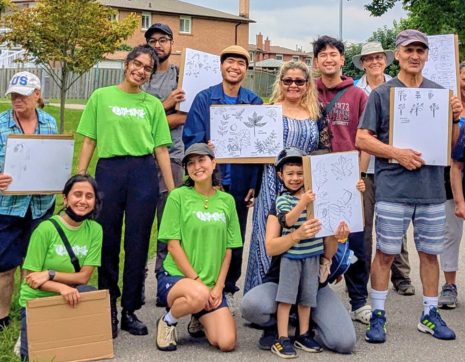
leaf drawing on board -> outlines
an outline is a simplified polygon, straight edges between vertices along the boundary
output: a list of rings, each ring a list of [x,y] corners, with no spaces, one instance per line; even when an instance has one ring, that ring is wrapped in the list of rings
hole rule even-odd
[[[398,92],[399,98],[400,101],[405,101],[407,97],[407,96],[404,90],[401,90]]]
[[[234,116],[236,119],[237,120],[242,121],[243,117],[242,115],[245,110],[245,109],[240,110],[242,111],[237,111],[234,115]]]
[[[415,105],[414,103],[410,111],[410,114],[414,114],[412,113],[415,112],[415,115],[418,116],[418,113],[422,111],[424,107],[424,103],[416,103]]]
[[[325,164],[321,161],[319,162],[318,162],[316,166],[316,170],[314,174],[312,174],[312,178],[314,179],[316,184],[318,188],[318,190],[328,181],[326,177],[327,173],[325,169]]]
[[[434,96],[435,95],[434,91],[430,90],[428,93],[428,99],[431,100]]]
[[[398,106],[399,112],[400,110],[400,115],[402,115],[402,112],[405,108],[405,104],[401,103],[403,104],[399,104]]]
[[[436,110],[439,110],[439,106],[435,103],[432,103],[430,107],[430,111],[431,110],[433,114],[433,118],[435,118],[435,114]]]
[[[330,205],[321,204],[316,206],[320,208],[318,209],[317,214],[324,228],[331,232],[335,232],[338,226],[341,221],[346,221],[350,226],[350,219],[352,215],[352,208],[353,196],[351,192],[345,189],[343,195],[340,199],[338,199],[336,204],[328,204]]]
[[[421,99],[421,95],[420,91],[416,91],[415,93],[415,97],[417,101]]]
[[[272,119],[275,123],[277,118],[277,113],[275,109],[269,109],[266,113],[265,115]]]
[[[230,154],[230,156],[234,156],[236,151],[237,152],[238,152],[240,156],[242,151],[245,147],[251,146],[250,133],[248,130],[241,130],[234,138],[230,139],[228,147],[228,150]]]
[[[227,109],[222,107],[217,108],[214,112],[216,114],[214,115],[219,115],[224,113],[227,112]]]
[[[281,143],[277,141],[277,135],[275,131],[276,130],[273,130],[268,137],[263,140],[258,140],[258,138],[255,142],[255,146],[254,146],[258,154],[266,154],[272,156],[274,156],[280,151],[281,147]]]
[[[245,121],[246,122],[242,122],[249,128],[253,128],[254,130],[254,138],[256,135],[256,127],[261,127],[265,126],[267,122],[260,122],[263,118],[265,116],[258,116],[256,112],[254,112],[252,116],[253,117],[248,117],[249,122]]]
[[[353,167],[352,160],[347,158],[343,156],[340,156],[337,162],[332,164],[331,163],[333,173],[336,177],[337,180],[341,180],[348,177],[352,174]]]

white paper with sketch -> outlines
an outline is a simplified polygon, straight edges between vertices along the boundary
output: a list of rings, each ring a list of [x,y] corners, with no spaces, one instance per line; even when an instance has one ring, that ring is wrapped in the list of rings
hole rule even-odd
[[[179,103],[180,111],[185,112],[189,112],[193,101],[195,97],[199,92],[222,82],[222,78],[220,66],[220,56],[219,56],[188,48],[185,48],[185,63],[181,66],[182,76],[182,84],[179,85],[185,92],[185,101]]]
[[[29,192],[33,193],[62,191],[66,182],[71,177],[74,145],[74,140],[55,139],[35,138],[37,139],[23,138],[14,138],[8,137],[7,140],[4,169],[4,173],[11,175],[13,179],[6,192]]]
[[[215,147],[215,156],[220,159],[222,158],[259,157],[276,157],[279,152],[283,149],[283,132],[282,107],[275,105],[236,105],[232,106],[210,107],[210,132],[211,140]]]
[[[351,232],[363,231],[363,214],[361,193],[356,188],[356,184],[360,180],[359,165],[359,155],[357,151],[349,151],[351,152],[331,153],[322,155],[310,156],[312,180],[312,189],[316,196],[316,199],[313,204],[314,212],[314,217],[318,219],[322,224],[322,230],[315,236],[320,237],[334,235],[340,222],[345,221],[348,225]]]
[[[399,148],[409,148],[422,153],[421,157],[425,160],[426,165],[447,166],[449,161],[448,147],[450,142],[449,135],[449,89],[407,88],[394,88],[394,108],[392,138],[392,146]]]
[[[422,75],[426,78],[437,83],[446,88],[453,90],[455,96],[457,93],[457,70],[460,64],[456,64],[455,45],[454,34],[448,34],[446,35],[440,35],[428,36],[429,50],[428,59],[422,71]]]

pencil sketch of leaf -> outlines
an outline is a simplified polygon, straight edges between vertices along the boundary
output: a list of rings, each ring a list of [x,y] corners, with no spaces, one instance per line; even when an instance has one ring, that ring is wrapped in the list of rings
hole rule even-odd
[[[245,110],[245,109],[240,110],[242,111],[237,111],[234,115],[236,119],[237,120],[242,121],[243,117],[242,115]]]
[[[253,117],[248,117],[249,122],[245,121],[243,123],[249,128],[253,128],[254,130],[254,138],[256,135],[256,127],[263,127],[268,122],[264,122],[260,123],[264,116],[258,116],[256,112],[254,112],[252,116]]]
[[[315,182],[318,188],[318,191],[327,181],[327,177],[326,179],[327,174],[324,163],[320,161],[321,162],[318,162],[316,167],[316,171],[312,176],[315,180]]]
[[[333,163],[332,166],[332,171],[334,175],[335,175],[337,180],[341,180],[348,177],[352,174],[353,167],[352,160],[347,158],[343,156],[340,156],[337,163]]]
[[[277,135],[275,131],[276,130],[273,130],[268,137],[263,140],[256,140],[255,143],[255,147],[256,151],[260,154],[266,154],[272,156],[276,155],[281,148],[281,143],[277,141]]]
[[[229,114],[223,114],[223,119],[226,120],[230,120],[228,119],[232,116]]]
[[[322,210],[321,211],[321,215],[319,218],[324,228],[331,232],[334,232],[337,228],[340,221],[341,215],[339,214],[341,214],[339,206],[332,204],[329,205]]]
[[[257,151],[258,154],[263,154],[265,151],[265,147],[263,143],[264,142],[257,139],[255,142],[255,146],[254,146],[256,151]]]

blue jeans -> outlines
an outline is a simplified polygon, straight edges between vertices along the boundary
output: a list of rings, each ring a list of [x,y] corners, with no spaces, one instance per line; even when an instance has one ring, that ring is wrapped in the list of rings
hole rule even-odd
[[[26,308],[21,308],[20,310],[21,326],[21,345],[20,349],[21,353],[21,358],[24,362],[28,360],[28,350],[27,329]],[[81,293],[82,293],[94,291],[97,289],[95,287],[88,285],[79,285],[75,288]]]

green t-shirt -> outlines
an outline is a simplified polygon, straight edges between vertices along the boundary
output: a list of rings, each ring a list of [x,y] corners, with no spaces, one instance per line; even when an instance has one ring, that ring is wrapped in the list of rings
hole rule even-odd
[[[23,267],[23,269],[38,272],[51,269],[58,272],[69,273],[75,272],[68,253],[54,225],[50,222],[44,221],[36,228],[31,237]],[[76,256],[79,260],[80,266],[90,266],[99,267],[101,262],[102,234],[103,236],[102,228],[96,221],[86,220],[76,229],[71,229],[57,216],[51,217],[57,221],[63,230]],[[55,293],[31,288],[23,281],[21,288],[19,305],[25,308],[27,300],[37,298],[48,297],[58,295]]]
[[[116,156],[141,156],[153,153],[155,147],[165,145],[169,147],[172,143],[169,127],[163,106],[160,100],[153,96],[144,92],[133,94],[122,91],[116,85],[95,90],[89,99],[83,112],[76,132],[97,141],[98,153],[99,158],[108,158]]]
[[[170,240],[180,240],[183,249],[191,265],[202,280],[209,288],[213,288],[218,278],[220,270],[227,248],[237,248],[242,246],[242,240],[235,202],[232,196],[222,191],[217,191],[215,195],[208,199],[208,210],[204,206],[205,196],[199,194],[191,187],[183,186],[172,191],[169,195],[164,211],[159,233],[159,240],[166,243]],[[169,252],[163,264],[164,269],[172,276],[184,276],[177,266],[171,254]]]

